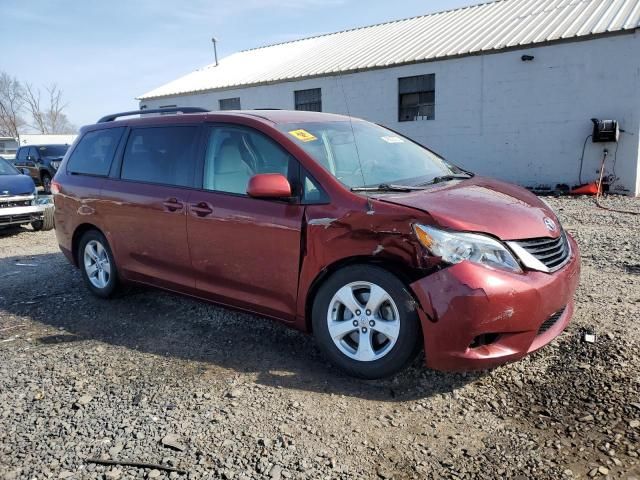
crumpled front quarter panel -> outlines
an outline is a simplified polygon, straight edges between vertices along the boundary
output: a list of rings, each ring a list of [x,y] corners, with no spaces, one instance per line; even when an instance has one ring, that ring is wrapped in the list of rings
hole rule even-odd
[[[298,301],[299,329],[306,330],[306,324],[304,319],[307,297],[314,280],[324,271],[342,260],[356,258],[378,259],[403,265],[407,268],[428,268],[428,260],[416,241],[412,226],[418,219],[424,221],[426,216],[413,209],[363,199],[360,208],[346,209],[333,205],[315,205],[307,207],[305,217],[306,228],[303,240],[304,244]]]

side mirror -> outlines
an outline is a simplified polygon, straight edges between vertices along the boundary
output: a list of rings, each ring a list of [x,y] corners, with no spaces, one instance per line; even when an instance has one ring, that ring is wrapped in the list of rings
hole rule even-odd
[[[257,198],[290,198],[292,195],[291,187],[286,177],[282,174],[270,173],[265,174],[257,174],[250,178],[247,189],[247,193],[250,197]]]

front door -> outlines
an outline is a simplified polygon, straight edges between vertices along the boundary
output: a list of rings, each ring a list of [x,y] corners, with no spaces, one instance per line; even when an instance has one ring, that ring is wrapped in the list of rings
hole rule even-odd
[[[101,211],[108,229],[107,233],[115,251],[118,267],[125,277],[166,288],[183,291],[193,289],[195,283],[191,270],[186,228],[187,207],[193,186],[200,126],[162,126],[162,127],[131,128],[122,158],[119,177],[107,179],[103,185]]]
[[[249,128],[221,125],[211,127],[207,135],[202,191],[194,191],[189,200],[187,226],[191,256],[197,289],[205,296],[213,300],[292,320],[295,316],[301,244],[301,231],[304,206],[286,201],[254,199],[246,195],[247,184],[251,176],[258,173],[281,173],[292,179],[298,166],[297,160],[266,135]]]
[[[38,153],[36,147],[21,147],[18,152],[14,164],[21,169],[27,169],[31,177],[39,180],[40,177],[37,164],[37,157]]]

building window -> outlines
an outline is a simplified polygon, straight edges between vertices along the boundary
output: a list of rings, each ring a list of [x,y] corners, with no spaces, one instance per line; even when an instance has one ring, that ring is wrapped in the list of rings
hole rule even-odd
[[[399,78],[399,121],[433,120],[435,117],[435,74],[429,74],[417,76]]]
[[[235,98],[231,98],[221,99],[219,101],[219,109],[222,110],[240,110],[241,108],[240,97],[233,97]]]
[[[317,88],[315,89],[299,90],[294,92],[295,100],[295,110],[308,111],[312,111],[321,112],[322,110],[321,89]]]

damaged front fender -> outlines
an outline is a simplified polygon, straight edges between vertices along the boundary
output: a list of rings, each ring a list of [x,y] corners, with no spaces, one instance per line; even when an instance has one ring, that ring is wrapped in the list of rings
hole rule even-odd
[[[315,205],[307,207],[305,214],[305,223],[303,227],[301,268],[298,298],[298,327],[303,330],[308,330],[308,323],[305,319],[311,299],[319,280],[341,263],[349,260],[397,265],[406,271],[408,278],[416,278],[416,272],[425,272],[434,267],[435,263],[433,257],[427,256],[415,237],[412,226],[416,221],[425,222],[431,221],[427,215],[410,208],[386,204],[372,199],[363,199],[360,209],[342,210],[332,205]]]

